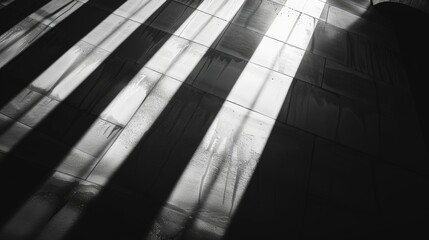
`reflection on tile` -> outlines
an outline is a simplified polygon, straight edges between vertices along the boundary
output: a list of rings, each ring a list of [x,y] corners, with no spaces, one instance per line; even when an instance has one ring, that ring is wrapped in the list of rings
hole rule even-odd
[[[309,203],[306,214],[304,239],[319,238],[323,236],[338,236],[358,227],[360,233],[364,234],[371,231],[373,225],[377,223],[378,214],[375,193],[373,189],[373,174],[372,165],[369,157],[325,140],[317,139],[312,164],[309,188]]]
[[[255,52],[250,61],[292,77],[296,77],[307,82],[317,85],[320,85],[322,80],[324,63],[324,59],[320,57],[297,48],[277,41],[270,38],[264,37]]]
[[[176,32],[179,36],[192,41],[203,45],[208,47],[212,46],[214,42],[225,28],[227,24],[226,21],[202,12],[197,10],[192,13],[192,14],[181,26]]]
[[[200,89],[218,96],[224,98],[226,98],[239,77],[247,62],[243,60],[215,50],[208,53],[200,63],[198,64],[197,69],[201,69],[196,77],[191,76],[189,79],[189,83]]]
[[[87,42],[93,45],[104,49],[110,52],[114,50],[135,30],[140,26],[140,24],[122,17],[112,14],[111,14],[98,25],[89,33],[85,36],[82,40]]]
[[[25,18],[21,22],[11,29],[0,36],[0,68],[2,67],[16,56],[25,49],[45,32],[49,29],[49,27],[34,20],[30,18]]]
[[[340,65],[328,60],[326,65],[323,83],[323,88],[365,103],[368,104],[376,105],[376,95],[375,86],[373,80],[368,76],[353,70],[344,66]]]
[[[246,28],[260,33],[265,34],[274,20],[279,14],[283,6],[277,3],[267,0],[262,0],[260,1],[246,1],[235,17],[232,22],[233,23]]]
[[[302,82],[301,81],[297,81],[293,88],[291,104],[289,111],[287,123],[300,128],[331,139],[335,139],[339,114],[339,103],[337,97],[334,95],[318,88]]]
[[[227,29],[216,48],[218,50],[243,59],[245,60],[249,60],[254,51],[257,47],[262,39],[263,35],[248,29],[232,24],[227,28]]]
[[[230,101],[272,118],[277,119],[290,87],[292,80],[292,78],[256,65],[250,63],[247,64],[242,73],[233,87],[227,98]]]
[[[85,42],[80,41],[65,53],[31,83],[30,87],[35,90],[42,93],[49,93],[49,96],[54,98],[60,101],[64,99],[95,70],[108,55],[107,51],[95,47]]]
[[[146,97],[161,77],[161,74],[147,68],[142,68],[127,84],[103,111],[100,115],[100,118],[104,119],[119,126],[123,126],[127,124],[133,115]]]
[[[145,66],[163,74],[165,74],[176,79],[180,81],[184,81],[192,71],[194,71],[195,66],[198,64],[208,50],[208,48],[203,46],[175,36],[171,36],[168,40],[159,50],[149,61]]]
[[[298,19],[292,31],[288,40],[287,39],[287,43],[305,50],[308,46],[311,39],[314,33],[313,33],[315,29],[318,22],[318,20],[314,18],[307,15],[301,14]]]
[[[131,120],[111,147],[104,156],[93,172],[91,174],[87,180],[103,185],[108,181],[110,177],[128,156],[136,145],[149,129],[167,105],[172,97],[179,88],[181,83],[173,79],[167,77],[163,77],[146,99]]]

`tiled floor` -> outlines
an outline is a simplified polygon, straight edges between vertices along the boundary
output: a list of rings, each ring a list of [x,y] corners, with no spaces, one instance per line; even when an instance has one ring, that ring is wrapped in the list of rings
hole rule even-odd
[[[0,19],[0,63],[0,186],[4,193],[0,199],[0,239],[344,239],[367,239],[407,235],[409,228],[418,233],[418,220],[429,213],[428,171],[429,164],[392,26],[367,0],[111,0],[1,0]]]

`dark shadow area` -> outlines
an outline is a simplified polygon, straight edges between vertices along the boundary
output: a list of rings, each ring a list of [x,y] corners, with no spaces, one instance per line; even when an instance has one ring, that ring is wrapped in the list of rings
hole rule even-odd
[[[427,33],[427,29],[429,25],[429,14],[415,8],[410,7],[406,5],[398,3],[380,3],[374,7],[387,17],[392,22],[398,41],[402,59],[402,63],[405,67],[408,75],[409,83],[414,99],[415,104],[426,144],[426,149],[429,149],[429,128],[428,124],[429,120],[429,111],[426,103],[427,101],[427,80],[428,78],[427,67],[429,52],[429,36]]]

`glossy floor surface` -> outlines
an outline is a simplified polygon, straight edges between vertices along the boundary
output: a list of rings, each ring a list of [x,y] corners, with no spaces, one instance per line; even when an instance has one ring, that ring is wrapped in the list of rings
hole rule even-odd
[[[395,35],[390,22],[372,6],[369,0],[9,0],[0,2],[0,187],[0,239],[326,239],[402,239],[424,233],[429,210],[428,159]]]

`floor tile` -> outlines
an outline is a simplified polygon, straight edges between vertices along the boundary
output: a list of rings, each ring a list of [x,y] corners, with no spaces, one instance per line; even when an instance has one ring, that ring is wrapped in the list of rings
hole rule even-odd
[[[38,92],[47,94],[51,97],[59,101],[63,100],[78,86],[107,58],[109,53],[101,48],[97,48],[83,41],[80,41],[72,47],[50,66],[45,70],[30,84],[30,88]]]
[[[276,17],[270,26],[265,35],[271,38],[284,42],[286,42],[297,22],[300,14],[299,12],[294,10],[287,7],[283,7],[277,15]]]
[[[192,13],[192,14],[182,25],[176,32],[180,37],[184,38],[203,45],[207,47],[215,46],[215,40],[219,39],[221,34],[226,27],[228,23],[227,21],[221,19],[197,10]]]
[[[324,77],[323,84],[323,88],[332,91],[341,95],[349,97],[367,104],[377,105],[376,96],[375,84],[371,78],[363,74],[329,60],[328,60],[326,64]]]
[[[116,4],[109,1],[97,0],[92,0],[88,2],[88,3],[106,10],[112,12],[117,15],[137,22],[142,23],[146,22],[152,15],[156,13],[157,10],[169,2],[166,0],[136,0],[118,1],[122,4],[118,7]]]
[[[166,7],[161,8],[159,13],[153,20],[150,24],[150,26],[155,28],[169,33],[174,34],[180,27],[191,15],[195,10],[195,9],[183,4],[173,1],[168,1],[170,2],[164,6]]]
[[[309,44],[312,37],[315,32],[316,25],[318,24],[318,20],[314,18],[307,15],[301,14],[296,22],[288,39],[287,38],[287,43],[302,49],[305,50],[309,47]]]
[[[257,32],[261,34],[265,34],[270,27],[272,23],[282,9],[282,5],[272,1],[268,0],[263,0],[261,1],[246,1],[238,12],[236,16],[231,22],[235,24]]]
[[[214,94],[222,98],[226,98],[242,72],[247,63],[247,62],[243,60],[224,53],[216,50],[208,53],[203,59],[197,66],[197,69],[201,69],[197,76],[188,78],[189,82],[194,86],[200,89],[209,93]]]
[[[331,25],[319,22],[316,27],[310,45],[310,51],[317,54],[327,58],[339,62],[337,63],[347,64],[347,58],[349,57],[348,48],[349,43],[348,42],[347,32],[341,29],[335,27]]]
[[[303,13],[307,14],[312,17],[317,18],[323,21],[325,21],[327,17],[328,9],[328,5],[325,0],[307,0],[302,10]]]
[[[140,25],[139,23],[135,22],[119,16],[111,14],[86,35],[82,40],[89,43],[93,45],[101,48],[110,52],[114,51],[116,48],[130,36],[132,32],[136,30]]]
[[[332,139],[335,139],[337,128],[338,119],[340,112],[338,98],[334,95],[318,88],[302,82],[298,80],[293,87],[290,107],[288,116],[287,123],[318,135]]]
[[[165,74],[176,79],[180,81],[185,81],[191,73],[196,71],[195,68],[209,49],[207,47],[191,42],[188,40],[174,36],[171,36],[163,46],[159,50],[149,61],[145,66],[156,71],[160,73]]]
[[[220,40],[219,44],[216,46],[216,50],[218,50],[237,57],[241,58],[245,60],[249,60],[254,52],[261,41],[263,36],[258,33],[242,27],[233,24],[229,26]]]
[[[246,66],[237,81],[232,88],[231,92],[228,95],[227,100],[249,109],[260,113],[273,119],[277,119],[290,88],[292,82],[292,78],[256,65],[249,63]]]
[[[236,14],[239,9],[241,8],[245,1],[246,0],[221,0],[217,1],[211,0],[207,0],[209,1],[203,1],[199,7],[198,6],[198,10],[202,11],[228,21],[231,21]],[[198,2],[200,1],[195,1]]]
[[[117,95],[103,111],[100,115],[100,119],[101,118],[119,126],[125,126],[128,122],[152,89],[156,85],[160,78],[161,74],[147,68],[142,68]]]
[[[250,61],[268,68],[274,70],[292,77],[296,77],[304,81],[320,86],[322,80],[324,64],[324,59],[318,56],[297,48],[266,37],[264,37],[255,52]]]

